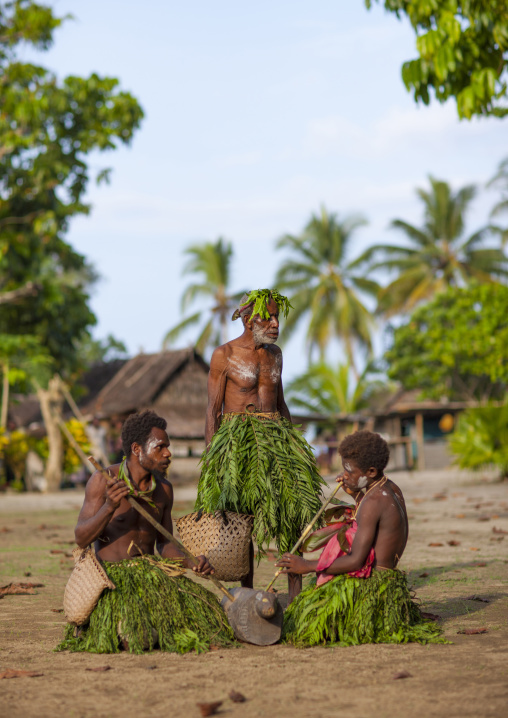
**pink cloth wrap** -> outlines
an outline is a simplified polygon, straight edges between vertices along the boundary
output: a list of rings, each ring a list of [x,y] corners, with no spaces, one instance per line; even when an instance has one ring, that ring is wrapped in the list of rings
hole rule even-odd
[[[317,578],[317,587],[334,578],[334,575],[322,573],[328,569],[337,558],[348,554],[341,549],[336,533],[327,543],[321,554],[316,568]],[[373,548],[371,548],[365,563],[363,567],[357,571],[349,572],[348,575],[354,577],[367,578],[371,575],[372,567],[375,557],[375,553]],[[345,537],[351,549],[358,527],[357,523],[354,519],[352,523],[345,533]]]

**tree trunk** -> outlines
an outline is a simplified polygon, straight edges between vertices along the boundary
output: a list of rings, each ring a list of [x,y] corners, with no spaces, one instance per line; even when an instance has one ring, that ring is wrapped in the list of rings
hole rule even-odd
[[[63,460],[64,452],[63,439],[59,425],[59,422],[62,418],[63,397],[60,387],[60,378],[56,376],[49,381],[48,389],[43,389],[37,386],[37,395],[40,403],[41,411],[47,434],[49,446],[49,456],[46,464],[45,477],[47,481],[47,491],[59,491],[63,475]]]
[[[8,406],[9,400],[9,380],[8,376],[9,372],[9,367],[7,361],[0,366],[2,373],[2,400],[0,414],[0,427],[6,429],[7,427]]]

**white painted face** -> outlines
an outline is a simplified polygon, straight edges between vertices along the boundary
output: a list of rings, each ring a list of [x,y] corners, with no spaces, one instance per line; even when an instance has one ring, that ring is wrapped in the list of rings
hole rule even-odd
[[[364,490],[368,485],[369,480],[367,476],[363,474],[363,472],[353,460],[345,460],[343,463],[344,470],[342,478],[346,487],[352,490]]]
[[[357,483],[357,488],[359,489],[363,489],[367,486],[368,480],[368,478],[367,477],[362,475],[362,476],[359,477]]]

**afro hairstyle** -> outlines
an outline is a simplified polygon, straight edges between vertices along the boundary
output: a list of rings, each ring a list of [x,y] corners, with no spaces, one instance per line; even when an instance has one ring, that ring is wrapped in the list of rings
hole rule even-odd
[[[387,443],[379,434],[366,430],[361,430],[345,437],[341,442],[338,448],[338,451],[344,461],[353,460],[362,471],[366,471],[372,467],[377,468],[378,474],[382,474],[388,462],[390,454],[389,448]]]
[[[144,447],[150,435],[153,428],[158,428],[166,431],[167,424],[166,420],[150,410],[146,410],[142,412],[133,414],[128,417],[123,425],[121,435],[123,451],[127,458],[131,457],[133,443],[137,443]]]

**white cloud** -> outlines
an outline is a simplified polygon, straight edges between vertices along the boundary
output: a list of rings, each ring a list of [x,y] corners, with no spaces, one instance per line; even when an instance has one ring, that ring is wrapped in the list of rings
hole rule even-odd
[[[353,122],[342,115],[332,115],[314,119],[309,122],[304,145],[306,153],[320,157],[332,153],[349,157],[376,158],[389,156],[413,148],[422,148],[427,144],[435,149],[435,145],[466,140],[472,136],[485,135],[491,132],[496,122],[495,120],[478,120],[467,123],[458,120],[454,102],[451,101],[444,105],[433,104],[428,107],[421,107],[414,105],[407,107],[393,106],[376,120],[362,124]]]

